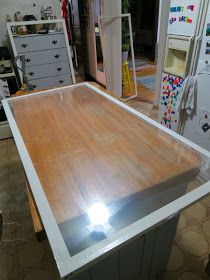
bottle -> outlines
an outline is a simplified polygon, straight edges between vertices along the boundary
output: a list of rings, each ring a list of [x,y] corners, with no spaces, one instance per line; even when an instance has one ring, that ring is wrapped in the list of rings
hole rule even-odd
[[[6,22],[11,22],[12,21],[10,15],[6,15]]]
[[[22,19],[22,17],[20,11],[18,11],[16,12],[14,18],[15,16],[15,21],[21,21]]]

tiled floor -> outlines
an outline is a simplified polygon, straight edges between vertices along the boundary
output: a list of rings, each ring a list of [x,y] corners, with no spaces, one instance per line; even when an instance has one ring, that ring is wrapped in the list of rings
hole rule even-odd
[[[3,213],[5,224],[3,230],[3,241],[0,246],[0,280],[52,280],[59,279],[56,267],[47,241],[37,242],[35,237],[24,183],[23,170],[15,145],[12,139],[0,141],[0,209]],[[204,271],[210,249],[210,197],[204,198],[204,200],[188,209],[182,215],[178,227],[176,237],[167,270],[164,277],[165,280],[194,280],[209,279]]]
[[[209,196],[200,202],[189,208],[183,212],[180,219],[177,230],[175,239],[172,250],[170,259],[168,265],[168,269],[165,275],[165,280],[176,280],[174,279],[183,280],[193,280],[210,279],[207,275],[204,269],[208,261],[208,256],[210,253],[210,196]]]
[[[0,210],[3,212],[4,222],[2,241],[0,245],[0,280],[53,280],[58,279],[57,269],[56,267],[47,241],[39,243],[35,237],[25,187],[23,173],[23,169],[13,140],[0,140]]]

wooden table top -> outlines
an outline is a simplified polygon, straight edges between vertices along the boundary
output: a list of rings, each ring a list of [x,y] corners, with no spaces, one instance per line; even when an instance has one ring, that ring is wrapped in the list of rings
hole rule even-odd
[[[151,126],[83,85],[67,89],[61,89],[57,92],[34,95],[12,101],[12,108],[18,126],[52,210],[58,224],[78,216],[87,211],[90,205],[97,201],[102,201],[107,204],[165,183],[169,181],[169,187],[174,188],[172,184],[189,176],[196,176],[200,167],[200,157],[196,153],[158,129]]]

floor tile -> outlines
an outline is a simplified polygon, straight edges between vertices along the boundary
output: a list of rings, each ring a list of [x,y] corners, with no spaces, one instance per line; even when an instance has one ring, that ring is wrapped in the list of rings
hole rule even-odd
[[[204,206],[203,206],[199,203],[196,204],[190,207],[186,210],[185,209],[185,213],[191,218],[194,218],[198,220],[204,219],[206,216],[206,210]]]
[[[17,276],[19,272],[18,271],[17,261],[16,257],[16,253],[14,250],[13,252],[10,250],[3,250],[5,251],[0,251],[0,262],[1,266],[0,275],[1,278],[0,279],[6,280],[9,279],[10,275],[12,278],[15,274]]]
[[[209,219],[203,223],[203,230],[206,235],[210,238],[210,219]]]
[[[200,280],[204,279],[199,275],[191,272],[185,272],[179,276],[178,279],[179,280]]]
[[[31,267],[35,266],[40,265],[42,260],[44,257],[44,249],[42,245],[42,243],[33,242],[29,243],[28,242],[23,244],[18,248],[17,255],[18,253],[18,264],[23,267]]]
[[[184,215],[180,215],[180,216],[179,222],[177,228],[179,230],[183,229],[186,225],[187,220]]]
[[[172,271],[175,271],[180,268],[184,266],[184,256],[182,252],[178,247],[174,245],[172,248],[172,250],[169,261],[168,265],[168,269]]]
[[[24,278],[22,279],[27,280],[35,280],[39,279],[44,280],[51,280],[50,275],[49,277],[49,272],[45,270],[41,269],[33,269],[33,270],[26,274]]]
[[[201,233],[190,229],[185,231],[181,234],[181,238],[180,243],[182,246],[182,247],[186,252],[195,256],[201,256],[209,251],[209,247],[208,242],[204,236]]]

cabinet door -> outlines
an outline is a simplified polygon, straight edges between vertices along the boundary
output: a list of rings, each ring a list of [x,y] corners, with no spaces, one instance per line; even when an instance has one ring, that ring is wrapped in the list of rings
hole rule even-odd
[[[156,277],[160,276],[162,272],[166,269],[169,259],[173,243],[175,236],[177,226],[179,219],[179,215],[177,215],[158,227],[156,231],[156,235],[155,244],[153,251],[153,255],[151,265],[151,279],[156,279]]]
[[[47,34],[39,35],[41,34],[30,35],[20,36],[14,37],[14,40],[17,51],[18,54],[25,53],[32,51],[44,50],[51,49],[62,48],[66,47],[66,43],[65,38],[63,33],[57,33],[55,34]]]
[[[89,270],[85,271],[81,273],[75,278],[72,280],[92,280],[91,275]]]
[[[119,279],[122,280],[139,280],[141,268],[143,257],[143,251],[145,239],[144,235],[136,240],[125,246],[121,249],[119,251],[119,272],[120,276]]]
[[[143,257],[141,265],[140,279],[143,280],[150,280],[151,278],[152,259],[153,257],[155,243],[157,231],[157,229],[155,228],[146,234],[144,238]]]
[[[92,280],[114,280],[119,279],[118,260],[118,253],[115,253],[107,257],[103,260],[94,266],[92,267],[91,272]]]

